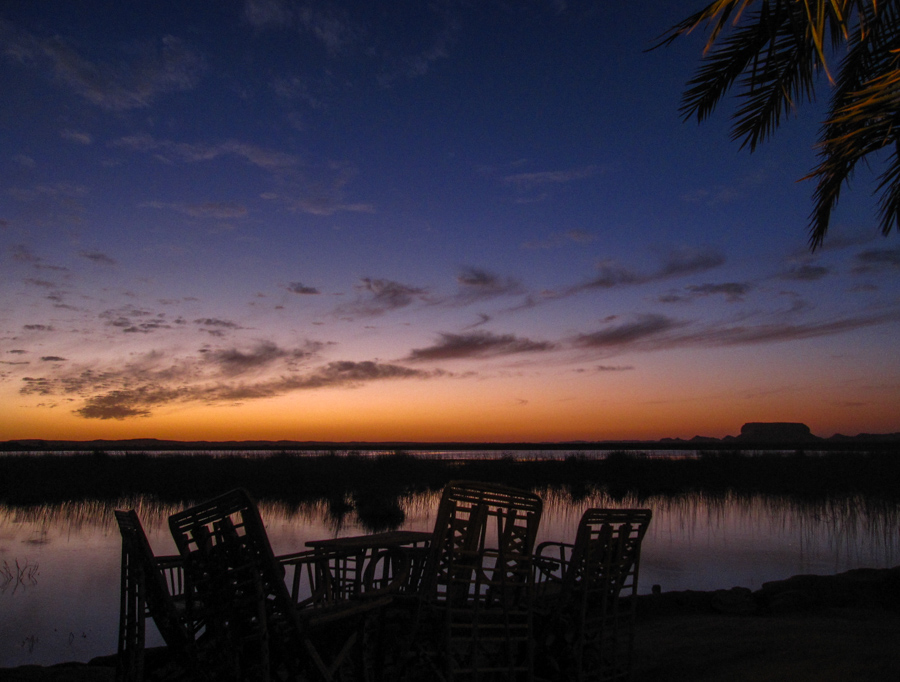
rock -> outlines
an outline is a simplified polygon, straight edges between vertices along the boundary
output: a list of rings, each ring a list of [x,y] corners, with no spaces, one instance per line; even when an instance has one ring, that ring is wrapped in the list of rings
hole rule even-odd
[[[736,440],[742,441],[771,442],[791,444],[801,442],[809,442],[822,440],[812,434],[808,426],[801,423],[793,423],[781,422],[763,423],[756,422],[744,424],[741,428],[741,432]]]
[[[900,612],[900,567],[889,569],[856,569],[832,576],[808,575],[797,575],[785,580],[764,583],[762,587],[756,594],[757,601],[765,608],[773,612],[781,612],[819,608],[844,608],[848,607],[875,608]]]
[[[81,663],[64,663],[51,666],[27,665],[6,669],[0,669],[0,681],[5,682],[113,682],[115,678],[115,668]]]
[[[735,587],[729,590],[718,590],[713,592],[710,606],[712,610],[718,613],[741,615],[745,615],[755,613],[757,609],[757,605],[753,597],[753,594],[749,588]]]

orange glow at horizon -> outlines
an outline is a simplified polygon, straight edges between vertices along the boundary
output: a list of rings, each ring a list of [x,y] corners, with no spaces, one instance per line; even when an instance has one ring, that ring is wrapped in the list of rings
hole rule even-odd
[[[148,438],[175,440],[241,440],[465,442],[534,442],[618,440],[652,440],[668,437],[688,439],[694,436],[721,437],[738,434],[742,424],[751,421],[796,421],[806,423],[814,434],[827,437],[835,433],[890,432],[895,429],[895,416],[889,401],[867,409],[864,420],[853,410],[808,393],[767,396],[763,399],[726,400],[714,393],[689,396],[659,388],[655,394],[634,387],[629,391],[623,386],[613,393],[570,383],[561,386],[545,383],[542,391],[525,391],[523,386],[487,386],[484,382],[458,382],[439,386],[401,382],[350,389],[305,392],[229,406],[183,405],[175,404],[155,409],[151,416],[116,420],[85,420],[61,408],[46,410],[16,406],[0,427],[0,440],[35,438],[69,440]],[[531,400],[516,396],[531,395]]]

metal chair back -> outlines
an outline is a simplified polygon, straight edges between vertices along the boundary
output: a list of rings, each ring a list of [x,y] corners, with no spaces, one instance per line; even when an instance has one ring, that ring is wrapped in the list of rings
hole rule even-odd
[[[501,485],[464,481],[449,483],[442,495],[421,587],[423,617],[437,623],[437,628],[432,628],[431,644],[438,649],[432,652],[431,661],[440,661],[435,670],[447,679],[531,679],[533,670],[531,603],[533,588],[532,552],[542,511],[542,500],[535,494]]]

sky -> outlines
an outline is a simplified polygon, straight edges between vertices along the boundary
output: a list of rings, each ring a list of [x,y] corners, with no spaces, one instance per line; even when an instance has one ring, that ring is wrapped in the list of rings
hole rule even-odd
[[[662,32],[704,3],[629,3],[482,0],[137,2],[8,0],[0,6],[0,430],[0,439],[160,438],[185,440],[564,441],[736,435],[745,421],[803,421],[818,435],[900,432],[900,241],[879,234],[874,190],[879,161],[859,171],[841,199],[823,248],[809,252],[807,225],[814,185],[801,179],[816,165],[815,140],[829,89],[824,79],[818,102],[797,108],[769,142],[752,154],[730,139],[731,98],[702,126],[679,116],[680,94],[701,58],[704,35],[691,35],[664,49],[648,51]]]

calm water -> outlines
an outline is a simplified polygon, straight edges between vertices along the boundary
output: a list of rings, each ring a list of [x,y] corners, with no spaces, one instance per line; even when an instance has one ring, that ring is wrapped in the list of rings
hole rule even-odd
[[[602,494],[575,501],[559,493],[544,494],[545,508],[539,539],[571,539],[578,520],[586,507],[652,507],[654,518],[644,542],[640,574],[640,592],[649,592],[653,584],[660,584],[663,590],[705,590],[743,586],[757,590],[764,582],[802,573],[831,574],[858,567],[888,567],[900,564],[899,507],[871,507],[862,499],[848,499],[813,506],[770,497],[710,499],[700,496],[613,501]],[[115,652],[118,620],[120,538],[111,513],[114,508],[137,507],[155,554],[175,553],[166,523],[168,515],[179,510],[138,499],[109,504],[86,504],[17,509],[0,506],[0,667],[86,660]],[[306,540],[370,532],[351,513],[339,520],[329,516],[323,504],[290,508],[266,504],[261,509],[276,554],[302,550]],[[404,500],[405,529],[431,530],[439,496],[423,495]],[[149,637],[149,645],[161,643],[154,630]]]

